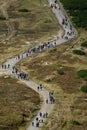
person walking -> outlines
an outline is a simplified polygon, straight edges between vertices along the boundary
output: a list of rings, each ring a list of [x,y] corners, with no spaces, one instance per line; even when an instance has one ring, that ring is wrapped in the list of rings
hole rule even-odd
[[[34,126],[34,122],[32,122],[32,126]]]
[[[48,99],[46,99],[46,104],[48,104]]]

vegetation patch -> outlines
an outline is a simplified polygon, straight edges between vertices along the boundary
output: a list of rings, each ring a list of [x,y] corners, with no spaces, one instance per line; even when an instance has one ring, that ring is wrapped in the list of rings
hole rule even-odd
[[[78,122],[80,121],[73,120],[72,123],[74,125],[82,125]]]
[[[28,12],[30,10],[26,9],[19,9],[19,12]]]
[[[58,74],[63,75],[65,74],[63,70],[62,69],[58,69],[57,72]]]
[[[79,55],[85,55],[85,52],[81,50],[73,50],[73,53]]]
[[[87,0],[71,0],[73,1],[67,0],[61,0],[61,1],[64,5],[65,9],[67,9],[72,17],[73,22],[79,27],[81,27],[87,30],[87,14],[86,16],[87,12]]]
[[[0,20],[5,20],[7,19],[3,16],[0,16]]]
[[[83,47],[87,47],[87,40],[86,42],[84,42],[80,45]]]
[[[82,91],[87,93],[87,84],[86,86],[82,86],[81,88],[81,92]]]
[[[86,80],[87,78],[87,69],[83,70],[79,70],[77,73],[78,76]]]

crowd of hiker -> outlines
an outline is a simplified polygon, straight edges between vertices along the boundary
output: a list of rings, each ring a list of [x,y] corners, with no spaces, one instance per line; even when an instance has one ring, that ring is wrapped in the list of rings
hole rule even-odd
[[[38,118],[37,116],[35,120],[35,121],[32,122],[32,126],[39,127],[41,123],[43,123],[45,118],[48,118],[48,113],[46,111],[45,113],[39,112]]]
[[[36,46],[37,47],[34,47],[28,50],[23,54],[19,54],[15,56],[15,59],[19,61],[23,59],[24,58],[26,58],[33,55],[34,54],[44,51],[50,48],[58,46],[57,45],[57,39],[54,39],[56,40],[46,42]],[[23,80],[27,80],[28,78],[28,74],[24,72],[19,72],[18,68],[13,66],[10,64],[2,64],[2,69],[10,69],[12,70],[12,74],[14,75],[19,79]],[[46,118],[48,117],[48,113],[46,112],[44,112],[46,113],[40,112],[38,118],[37,116],[34,122],[32,122],[32,126],[39,127],[42,122],[43,124],[44,118]],[[66,26],[65,27],[69,26],[70,27],[70,31],[67,32],[67,36],[63,37],[66,39],[68,39],[68,36],[71,36],[73,34],[72,27],[72,26],[68,24],[69,22],[66,16],[62,19],[62,25]],[[49,92],[49,95],[47,99],[46,100],[46,104],[53,104],[55,103],[55,99],[53,93],[51,92]],[[57,5],[57,0],[56,0],[51,4],[51,8],[57,9],[57,7],[60,11],[60,9]],[[42,91],[43,89],[43,85],[41,84],[40,83],[37,87],[37,91]]]
[[[49,116],[48,112],[43,113],[45,112],[39,112],[38,118],[37,116],[35,120],[35,121],[32,122],[32,126],[36,127],[40,127],[42,123],[43,123],[45,118],[48,118],[48,114]],[[55,101],[54,97],[53,92],[49,92],[48,95],[48,99],[46,99],[46,104],[50,104],[48,103],[53,104],[55,103]],[[43,86],[42,84],[39,84],[37,88],[39,92],[41,90],[42,90]],[[41,89],[40,88],[41,85]],[[39,86],[39,90],[38,88]]]

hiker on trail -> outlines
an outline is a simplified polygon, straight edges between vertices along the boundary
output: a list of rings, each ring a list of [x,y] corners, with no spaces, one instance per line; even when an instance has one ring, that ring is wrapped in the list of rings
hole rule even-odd
[[[36,122],[36,127],[39,127],[39,122]]]
[[[57,0],[53,1],[56,3],[57,3]]]
[[[48,104],[48,99],[46,99],[46,104]]]
[[[44,112],[43,117],[44,119],[46,116]]]
[[[37,116],[36,119],[37,122],[39,120]]]
[[[15,68],[15,72],[17,75],[18,70],[19,69]]]
[[[37,88],[39,92],[39,85]]]
[[[39,113],[40,117],[42,117],[42,113],[41,112]]]
[[[40,84],[40,90],[42,90],[42,84]]]
[[[20,59],[20,54],[18,54],[18,59]]]
[[[55,102],[55,100],[53,96],[53,105]]]
[[[40,118],[39,123],[43,123],[43,119],[41,119]]]
[[[32,122],[32,126],[34,126],[34,122]]]
[[[2,63],[2,68],[3,70],[4,66]]]
[[[10,64],[8,64],[8,68],[10,68]]]
[[[4,65],[4,66],[6,70],[6,65]]]
[[[54,46],[56,46],[56,41],[54,41]]]
[[[53,4],[51,4],[51,8],[53,8]]]
[[[46,111],[46,119],[48,117],[48,113]]]

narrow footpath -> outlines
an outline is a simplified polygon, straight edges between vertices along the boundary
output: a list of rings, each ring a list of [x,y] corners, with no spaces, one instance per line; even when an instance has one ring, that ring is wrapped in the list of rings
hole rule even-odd
[[[13,68],[16,64],[17,63],[24,59],[25,58],[30,57],[30,56],[38,54],[42,52],[42,51],[46,51],[47,49],[55,47],[61,44],[65,43],[70,40],[77,36],[77,31],[75,29],[70,23],[67,17],[68,16],[65,16],[63,11],[61,9],[58,3],[55,3],[55,0],[48,0],[49,2],[50,7],[51,7],[53,12],[58,20],[58,21],[64,30],[65,32],[64,36],[58,39],[54,40],[50,42],[50,40],[48,44],[43,46],[43,45],[39,45],[36,47],[36,51],[35,52],[35,48],[31,51],[30,49],[29,51],[24,53],[25,54],[20,54],[20,58],[16,57],[13,58],[8,60],[4,65],[7,66],[9,65],[8,69],[6,66],[6,68],[0,67],[3,69],[0,69],[0,73],[6,72],[7,73],[12,75],[20,80],[24,83],[29,87],[34,90],[38,93],[39,93],[43,100],[43,103],[40,110],[37,115],[32,122],[35,124],[33,124],[31,123],[27,128],[26,130],[40,130],[41,126],[43,126],[44,121],[45,122],[52,111],[54,107],[55,103],[51,103],[49,97],[49,93],[46,89],[42,88],[42,90],[38,90],[38,88],[37,90],[38,84],[35,83],[31,80],[26,80],[19,78],[17,73],[12,73],[13,69]],[[39,120],[43,120],[43,123],[39,123],[39,127],[36,126],[37,121],[38,123],[37,117]],[[48,114],[47,117],[42,117],[40,116],[40,112],[44,114],[46,113]],[[48,103],[46,103],[46,101],[48,98]],[[43,50],[42,48],[43,47]]]

